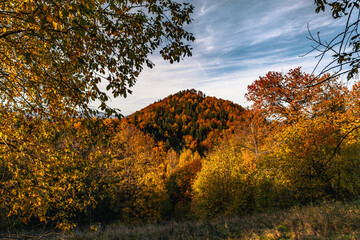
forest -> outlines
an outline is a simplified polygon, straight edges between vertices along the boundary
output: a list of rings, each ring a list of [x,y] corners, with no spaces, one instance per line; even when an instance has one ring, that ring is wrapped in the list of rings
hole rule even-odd
[[[246,96],[252,103],[251,107],[245,108],[231,102],[211,97],[193,89],[179,92],[149,106],[125,118],[78,118],[60,124],[27,116],[25,122],[19,117],[16,125],[2,125],[1,130],[10,134],[0,136],[7,139],[7,144],[1,144],[1,229],[28,228],[42,225],[67,231],[79,226],[89,226],[119,221],[127,224],[140,223],[153,223],[169,220],[211,219],[222,216],[242,215],[254,212],[268,211],[330,200],[351,200],[359,198],[360,182],[359,136],[360,88],[358,83],[349,88],[336,77],[312,88],[307,88],[310,81],[323,81],[328,75],[319,78],[301,71],[300,67],[286,73],[270,72],[250,85]],[[17,117],[15,113],[1,112],[2,119]],[[27,144],[30,142],[41,142],[41,146]]]
[[[110,106],[111,99],[128,96],[143,70],[154,67],[153,59],[158,58],[173,63],[179,62],[192,55],[195,38],[188,25],[193,22],[194,6],[183,1],[165,0],[51,0],[3,0],[0,4],[0,238],[30,239],[42,236],[27,236],[33,232],[48,233],[74,233],[88,230],[95,232],[113,224],[124,225],[132,229],[145,224],[158,224],[187,221],[197,235],[205,224],[212,234],[217,231],[211,222],[227,218],[238,219],[237,228],[246,222],[263,228],[265,221],[278,223],[276,230],[279,237],[270,237],[266,239],[300,239],[296,229],[311,226],[315,236],[325,238],[329,229],[337,230],[336,223],[345,222],[344,230],[358,236],[359,222],[360,172],[360,83],[358,79],[360,37],[358,33],[360,5],[358,0],[315,0],[315,12],[330,10],[333,19],[345,18],[345,27],[331,41],[308,33],[320,60],[314,67],[319,74],[307,73],[299,67],[282,72],[271,71],[259,77],[248,86],[246,96],[249,106],[244,107],[230,101],[216,98],[194,89],[183,90],[156,102],[126,117],[122,116],[120,110]],[[252,214],[260,219],[257,225],[245,220]],[[230,227],[221,221],[225,236],[230,236]],[[314,229],[320,220],[332,224],[323,224],[323,230]],[[321,70],[321,61],[328,60],[328,54],[332,60]],[[293,209],[307,212],[302,219]],[[280,215],[290,218],[282,224]]]

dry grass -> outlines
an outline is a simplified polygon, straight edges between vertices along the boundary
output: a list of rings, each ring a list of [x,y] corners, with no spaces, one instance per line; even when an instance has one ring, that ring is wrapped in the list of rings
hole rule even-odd
[[[169,222],[165,224],[138,226],[129,227],[121,224],[108,226],[106,229],[95,232],[76,233],[70,238],[75,239],[96,239],[100,240],[131,239],[158,239],[228,239],[335,239],[360,239],[360,201],[348,203],[326,203],[319,205],[311,205],[306,207],[294,208],[287,211],[280,211],[269,213],[254,214],[247,216],[227,218],[204,222]]]
[[[315,239],[360,239],[360,201],[348,203],[326,203],[319,205],[313,205],[268,213],[261,213],[245,216],[219,219],[210,221],[184,222],[169,222],[162,224],[151,224],[139,226],[131,226],[120,224],[113,224],[102,229],[97,226],[93,226],[92,230],[82,232],[78,231],[66,236],[58,237],[56,239],[88,240],[93,239],[101,240],[134,239],[162,240],[169,239],[189,240],[196,239],[270,239],[302,239],[306,240]]]

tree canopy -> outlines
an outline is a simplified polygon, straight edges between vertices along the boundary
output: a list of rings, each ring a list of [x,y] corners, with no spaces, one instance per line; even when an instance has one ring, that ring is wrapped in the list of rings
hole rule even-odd
[[[179,152],[185,148],[189,148],[202,154],[213,146],[219,139],[219,137],[223,135],[224,131],[229,132],[233,131],[238,120],[244,114],[245,110],[241,106],[234,103],[213,97],[205,96],[202,92],[192,89],[179,92],[149,106],[125,118],[129,123],[134,124],[145,133],[151,134],[155,140],[164,142],[166,146]]]
[[[63,116],[64,113],[73,114],[79,111],[89,115],[94,111],[88,106],[93,100],[100,100],[100,109],[109,113],[115,112],[105,104],[110,97],[105,90],[99,88],[99,82],[105,82],[107,91],[111,91],[113,97],[124,96],[131,92],[129,88],[133,85],[145,65],[149,67],[154,66],[149,57],[158,47],[163,58],[172,63],[192,54],[188,42],[194,41],[193,35],[184,29],[185,25],[191,23],[192,19],[193,6],[186,3],[181,4],[171,0],[65,0],[30,0],[26,1],[18,0],[6,0],[0,2],[0,101],[10,110],[19,110],[38,115],[42,114]]]
[[[149,57],[158,48],[163,58],[171,63],[191,55],[191,48],[188,43],[194,40],[194,36],[183,28],[190,23],[193,5],[167,0],[6,0],[0,2],[0,169],[0,219],[9,218],[9,223],[15,219],[28,223],[34,220],[52,224],[64,230],[74,227],[81,217],[90,214],[92,207],[99,206],[106,191],[109,176],[122,176],[121,172],[107,175],[108,166],[112,167],[116,164],[110,140],[117,130],[117,123],[88,117],[99,111],[91,106],[96,99],[100,102],[100,110],[109,115],[116,111],[107,106],[107,101],[112,97],[126,97],[143,68],[154,66]],[[151,181],[138,186],[152,186]],[[144,156],[141,160],[146,161],[146,150]]]
[[[248,93],[245,95],[248,100],[253,102],[253,109],[257,109],[265,112],[267,116],[274,120],[275,119],[284,121],[290,123],[299,118],[312,118],[318,115],[322,115],[328,111],[332,113],[335,109],[343,107],[340,103],[336,106],[330,107],[326,107],[327,101],[338,99],[346,93],[346,88],[339,83],[336,78],[330,78],[330,74],[326,74],[320,77],[302,72],[300,67],[289,70],[289,72],[285,74],[277,72],[268,72],[265,77],[261,77],[252,84],[248,86]],[[315,86],[308,88],[313,83]]]
[[[319,32],[316,37],[310,33],[309,39],[316,43],[312,50],[318,51],[320,59],[319,62],[323,60],[325,56],[330,55],[333,59],[328,63],[326,63],[325,67],[321,70],[319,76],[327,72],[334,72],[334,76],[346,74],[349,80],[357,75],[360,64],[360,59],[358,54],[360,50],[360,35],[358,30],[360,19],[360,5],[358,0],[339,0],[335,1],[321,0],[315,0],[316,8],[316,12],[325,11],[326,7],[330,7],[331,11],[332,17],[336,19],[342,18],[346,18],[342,32],[337,32],[331,40],[327,39],[325,40],[321,38]]]

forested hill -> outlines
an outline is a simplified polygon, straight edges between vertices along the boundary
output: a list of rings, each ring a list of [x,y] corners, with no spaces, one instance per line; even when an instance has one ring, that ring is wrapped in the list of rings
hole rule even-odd
[[[142,131],[151,135],[155,140],[164,142],[168,146],[180,152],[183,148],[188,148],[202,153],[208,149],[226,132],[231,132],[241,117],[245,109],[239,105],[235,104],[231,102],[213,97],[207,97],[202,92],[192,89],[179,92],[134,113],[126,118],[127,122],[133,124]]]

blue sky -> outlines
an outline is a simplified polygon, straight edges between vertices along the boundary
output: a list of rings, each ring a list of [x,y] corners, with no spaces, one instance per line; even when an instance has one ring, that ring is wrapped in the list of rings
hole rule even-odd
[[[156,101],[181,90],[194,88],[202,91],[207,95],[229,100],[244,106],[250,105],[245,100],[244,95],[247,91],[247,86],[257,79],[270,71],[286,72],[290,69],[301,66],[303,71],[308,72],[312,71],[318,59],[312,54],[305,57],[299,57],[308,52],[314,44],[305,38],[308,36],[307,23],[313,33],[320,32],[321,37],[333,36],[341,27],[340,21],[333,20],[328,12],[315,14],[314,0],[194,0],[190,3],[195,6],[194,21],[187,29],[195,34],[196,40],[192,45],[193,49],[193,56],[179,63],[171,64],[162,60],[159,55],[150,56],[156,66],[152,69],[144,69],[136,84],[132,89],[134,93],[125,99],[121,98],[112,100],[109,105],[120,109],[122,114],[127,115],[139,110]]]

